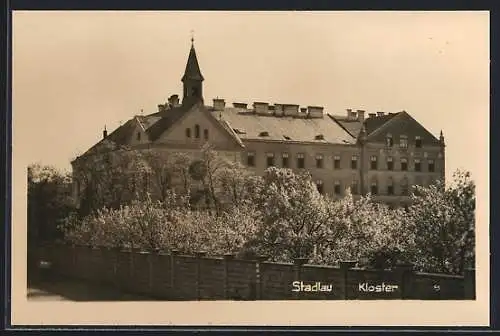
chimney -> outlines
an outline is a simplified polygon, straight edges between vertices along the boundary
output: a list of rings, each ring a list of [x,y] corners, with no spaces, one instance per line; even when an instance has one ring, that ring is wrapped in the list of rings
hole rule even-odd
[[[365,111],[363,110],[357,110],[358,121],[363,122],[365,118]]]
[[[215,110],[221,111],[225,109],[225,100],[223,99],[215,98],[217,99],[213,99],[213,106]]]
[[[285,104],[283,105],[284,109],[284,115],[287,116],[298,116],[299,105],[291,104]]]
[[[380,116],[384,116],[385,113],[383,112],[377,112],[377,116],[382,117]]]
[[[274,104],[274,107],[271,108],[274,108],[274,115],[277,116],[282,116],[283,114],[283,105],[281,104]]]
[[[158,107],[158,112],[163,112],[165,109],[165,105],[163,104],[159,104]]]
[[[234,102],[233,105],[233,107],[238,108],[246,109],[247,108],[247,104],[246,103],[242,103]]]
[[[168,103],[171,108],[180,106],[179,105],[179,96],[177,94],[173,94],[175,95],[170,96],[168,100]]]
[[[255,113],[259,115],[268,115],[269,113],[269,103],[261,102],[254,102],[253,105]]]
[[[103,134],[103,138],[104,140],[107,136],[108,132],[107,133],[106,125],[104,127]]]
[[[307,107],[301,107],[300,110],[301,113],[306,114],[307,112]]]
[[[347,109],[347,114],[348,120],[356,120],[356,115],[357,115],[355,111],[352,111],[352,109]]]
[[[318,106],[308,106],[308,117],[313,118],[322,118],[323,116],[323,109],[325,108]]]
[[[369,113],[369,117],[372,118],[376,117],[376,113]]]

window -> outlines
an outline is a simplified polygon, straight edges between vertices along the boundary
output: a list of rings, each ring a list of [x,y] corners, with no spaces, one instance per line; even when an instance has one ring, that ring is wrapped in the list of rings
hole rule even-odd
[[[247,165],[253,167],[255,166],[255,153],[253,152],[248,152],[247,155]]]
[[[378,188],[377,181],[372,181],[370,190],[372,195],[377,195],[378,193]]]
[[[340,169],[340,156],[336,155],[334,157],[334,169]]]
[[[334,192],[336,195],[340,195],[341,193],[341,188],[340,181],[336,180],[334,183]]]
[[[199,125],[195,125],[195,138],[199,138],[200,136],[200,129]]]
[[[324,192],[323,182],[321,180],[317,180],[316,183],[317,189],[320,194],[323,194]]]
[[[186,128],[186,137],[190,138],[191,136],[191,129],[190,128]]]
[[[301,169],[305,167],[305,158],[303,153],[298,153],[297,156],[297,168]]]
[[[428,160],[428,171],[430,172],[434,172],[435,170],[435,165],[434,160]]]
[[[392,171],[394,169],[394,165],[393,158],[391,157],[387,157],[387,169]]]
[[[401,135],[400,138],[400,148],[408,148],[408,140],[406,135]]]
[[[351,161],[351,169],[357,169],[357,165],[358,157],[356,156],[352,156]]]
[[[282,167],[284,168],[288,168],[289,166],[289,157],[288,153],[282,153]]]
[[[209,130],[208,129],[204,129],[204,139],[207,140],[208,140],[209,134]]]
[[[407,171],[408,169],[408,163],[406,158],[401,158],[401,170],[403,171]]]
[[[421,170],[421,163],[420,159],[415,159],[414,162],[415,171],[418,172],[422,171]]]
[[[141,139],[141,134],[139,131],[137,134],[137,141],[140,141]]]
[[[370,168],[373,170],[377,170],[378,167],[377,162],[377,157],[375,156],[371,156]]]
[[[401,183],[401,194],[404,195],[408,195],[408,179],[406,178],[404,178]]]
[[[387,188],[387,194],[390,195],[394,195],[394,185],[393,180],[391,177],[388,181]]]
[[[317,156],[316,154],[316,168],[323,168],[323,156],[322,154],[318,154]]]
[[[417,148],[421,148],[422,146],[422,140],[420,136],[416,136],[415,139],[415,147]]]
[[[393,147],[393,139],[391,134],[388,134],[386,137],[386,146],[389,147]]]
[[[352,183],[351,184],[351,192],[353,195],[357,195],[359,192],[359,186],[358,181],[357,179],[353,179]]]
[[[267,153],[267,167],[270,167],[274,166],[274,153]]]

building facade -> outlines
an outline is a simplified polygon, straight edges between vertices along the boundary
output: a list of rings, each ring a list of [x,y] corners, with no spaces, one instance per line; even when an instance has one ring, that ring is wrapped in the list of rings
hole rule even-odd
[[[371,193],[375,200],[393,204],[405,204],[412,185],[429,185],[439,179],[444,179],[445,169],[445,146],[442,131],[439,139],[429,132],[407,112],[388,113],[380,112],[366,114],[364,110],[348,109],[340,115],[328,113],[322,106],[300,106],[296,104],[259,102],[247,103],[235,102],[230,105],[220,98],[213,99],[212,105],[206,105],[203,95],[203,78],[195,50],[192,44],[182,81],[183,85],[182,99],[177,95],[172,95],[165,104],[158,105],[158,111],[148,115],[135,116],[110,134],[105,131],[101,141],[72,162],[74,172],[78,170],[81,162],[104,146],[111,149],[126,146],[136,149],[153,149],[170,153],[179,152],[196,152],[207,141],[216,150],[242,163],[256,174],[262,174],[270,166],[289,168],[295,171],[306,170],[310,172],[320,192],[338,198],[344,196],[348,187],[354,195]]]

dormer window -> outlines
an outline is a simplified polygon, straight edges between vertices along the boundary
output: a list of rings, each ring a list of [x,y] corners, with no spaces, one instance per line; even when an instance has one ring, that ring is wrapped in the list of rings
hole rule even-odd
[[[417,148],[421,148],[422,146],[422,140],[420,136],[416,136],[415,139],[415,147]]]
[[[291,139],[289,136],[285,135],[283,135],[284,139],[288,140],[292,140]]]
[[[315,140],[324,140],[324,135],[322,134],[317,135],[315,136]]]
[[[270,134],[266,131],[263,131],[259,133],[259,136],[264,137],[270,136],[268,135]]]
[[[197,123],[195,126],[195,138],[200,138],[200,127]]]
[[[386,139],[386,146],[389,147],[393,147],[393,139],[391,134],[387,134]]]

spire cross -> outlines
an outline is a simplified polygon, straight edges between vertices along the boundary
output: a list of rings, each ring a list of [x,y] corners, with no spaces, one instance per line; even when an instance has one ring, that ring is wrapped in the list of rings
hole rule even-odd
[[[194,30],[191,30],[191,41],[193,47],[194,44]]]

